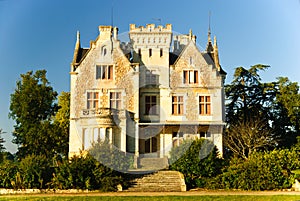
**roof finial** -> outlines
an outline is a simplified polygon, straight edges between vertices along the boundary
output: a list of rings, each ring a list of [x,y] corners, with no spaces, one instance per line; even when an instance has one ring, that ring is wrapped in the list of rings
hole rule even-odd
[[[80,33],[78,29],[77,34],[77,41],[80,42]]]
[[[217,47],[217,38],[218,37],[214,36],[214,47],[218,48]]]
[[[213,51],[213,46],[211,36],[211,28],[210,24],[211,20],[211,13],[209,10],[209,17],[208,32],[208,40],[206,50],[208,53],[212,53]]]
[[[190,29],[189,32],[189,40],[192,40],[192,35],[193,37],[192,30],[193,29]]]
[[[209,11],[209,18],[208,31],[208,42],[212,41],[211,40],[211,24],[210,26],[211,22],[211,11]]]

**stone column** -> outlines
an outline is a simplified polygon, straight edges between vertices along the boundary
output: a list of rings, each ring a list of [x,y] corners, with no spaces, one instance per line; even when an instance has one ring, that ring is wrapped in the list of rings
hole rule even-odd
[[[109,129],[109,143],[112,144],[113,144],[113,138],[112,127],[106,129]]]
[[[139,154],[139,125],[138,120],[135,120],[135,154],[138,158]]]
[[[164,151],[165,153],[165,138],[164,134],[160,134],[160,158],[163,158],[165,154]]]
[[[106,133],[106,129],[102,127],[100,129],[100,140],[105,140],[105,139],[106,135],[105,137]]]

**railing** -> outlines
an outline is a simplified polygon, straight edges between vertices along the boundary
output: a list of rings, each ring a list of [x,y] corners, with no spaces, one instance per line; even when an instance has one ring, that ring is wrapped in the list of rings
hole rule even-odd
[[[124,116],[125,115],[125,111],[124,110],[120,110],[109,108],[99,108],[95,109],[83,109],[81,115],[83,117],[95,117],[110,118],[114,118],[112,117],[116,115],[120,116]]]

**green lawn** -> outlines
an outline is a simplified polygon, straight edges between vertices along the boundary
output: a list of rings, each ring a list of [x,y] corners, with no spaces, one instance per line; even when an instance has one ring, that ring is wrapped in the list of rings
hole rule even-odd
[[[42,200],[49,201],[86,201],[84,200],[92,201],[96,200],[107,201],[127,201],[131,200],[148,201],[172,201],[176,200],[185,201],[185,200],[190,201],[198,200],[221,201],[279,201],[300,201],[300,196],[292,195],[284,195],[266,196],[244,195],[237,195],[215,196],[156,196],[152,197],[136,196],[138,197],[130,196],[122,196],[118,197],[112,196],[46,196],[48,195],[42,196],[35,196],[26,195],[22,196],[0,196],[0,201],[5,200],[23,200],[38,201]]]

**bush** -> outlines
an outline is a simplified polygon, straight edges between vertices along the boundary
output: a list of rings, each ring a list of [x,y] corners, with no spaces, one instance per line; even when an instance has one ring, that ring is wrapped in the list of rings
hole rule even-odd
[[[97,143],[94,143],[92,147],[89,151],[89,154],[102,164],[114,170],[121,172],[127,172],[129,168],[132,168],[133,164],[133,158],[132,154],[127,153],[123,152],[110,143],[106,140],[105,141],[101,141]]]
[[[183,141],[183,143],[179,146],[172,148],[170,152],[170,169],[179,171],[184,174],[186,183],[188,188],[201,187],[205,187],[208,180],[213,177],[221,173],[221,170],[223,166],[223,160],[219,158],[218,152],[216,148],[211,141],[204,139],[198,139],[193,141],[187,140]]]
[[[18,170],[18,165],[17,163],[10,160],[3,160],[5,161],[0,164],[0,188],[7,188],[11,189],[12,188],[17,189],[19,185],[18,186],[18,182],[16,179],[17,174]]]
[[[268,190],[289,188],[293,183],[296,176],[292,174],[292,170],[299,168],[299,157],[295,151],[291,150],[275,150],[268,152],[256,152],[251,155],[248,160],[243,160],[235,158],[232,159],[229,166],[225,170],[223,174],[219,175],[214,179],[210,182],[208,186],[212,188],[235,189],[250,190]]]
[[[19,162],[18,171],[16,175],[16,176],[20,175],[20,181],[19,181],[21,185],[19,188],[40,188],[38,189],[46,188],[46,184],[47,184],[51,181],[53,170],[49,161],[49,159],[42,155],[37,155],[37,156],[32,154],[27,156]]]
[[[66,160],[61,163],[56,169],[51,183],[51,187],[57,189],[86,189],[91,190],[112,191],[116,191],[118,184],[122,183],[123,179],[123,175],[121,173],[117,172],[110,168],[103,165],[97,161],[94,157],[89,154],[84,155],[86,156],[74,156],[70,161]]]
[[[74,156],[69,162],[68,159],[64,160],[56,169],[52,179],[51,186],[52,187],[58,189],[95,189],[96,183],[95,179],[94,178],[93,172],[96,166],[96,162],[94,158],[89,155],[82,157]]]

